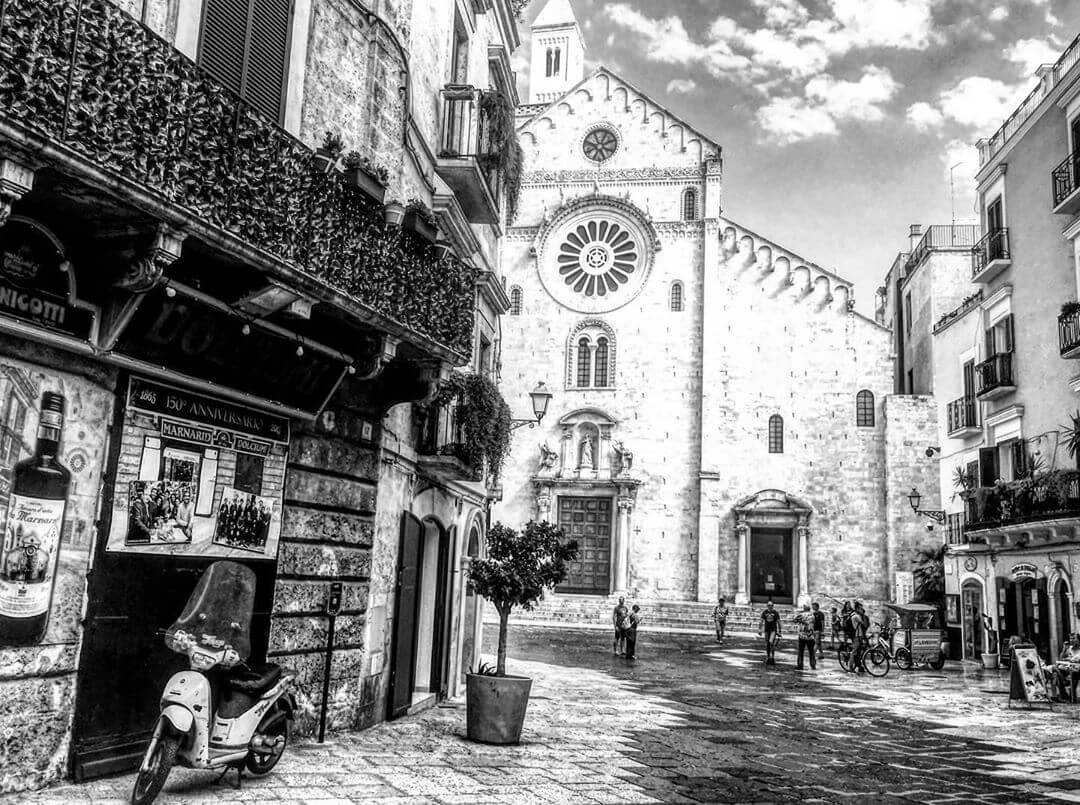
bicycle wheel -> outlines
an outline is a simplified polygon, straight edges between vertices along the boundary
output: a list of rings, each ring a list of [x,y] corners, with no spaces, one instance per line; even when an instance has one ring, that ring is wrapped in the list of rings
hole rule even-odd
[[[883,677],[888,673],[890,666],[888,654],[879,647],[873,647],[866,651],[862,658],[862,665],[866,672],[875,677]]]
[[[902,670],[911,670],[914,665],[912,656],[909,650],[905,647],[900,647],[895,653],[893,658],[898,668]]]
[[[841,643],[837,651],[838,661],[841,668],[846,672],[850,672],[852,669],[852,649],[850,645]]]

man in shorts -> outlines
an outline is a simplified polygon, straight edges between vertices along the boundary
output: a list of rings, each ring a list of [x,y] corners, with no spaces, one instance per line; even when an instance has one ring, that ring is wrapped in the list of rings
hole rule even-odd
[[[629,610],[625,603],[625,597],[620,597],[613,611],[613,621],[614,635],[613,650],[615,655],[622,655],[625,651],[625,630],[629,616]]]
[[[825,622],[825,613],[820,609],[820,605],[815,601],[812,605],[813,626],[814,638],[819,660],[824,657],[823,650],[823,638]]]
[[[780,614],[775,609],[771,599],[766,602],[766,607],[762,612],[759,622],[759,637],[764,636],[766,644],[766,665],[775,665],[775,646],[781,636]]]

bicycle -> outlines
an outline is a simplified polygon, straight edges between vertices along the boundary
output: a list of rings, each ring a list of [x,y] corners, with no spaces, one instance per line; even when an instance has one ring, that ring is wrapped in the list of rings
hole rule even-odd
[[[873,645],[883,650],[887,655],[890,661],[894,663],[902,670],[912,670],[914,664],[911,652],[905,645],[894,650],[892,646],[893,638],[897,630],[888,628],[880,623],[874,622],[878,628]]]
[[[884,676],[888,673],[890,666],[890,655],[879,645],[869,645],[862,651],[858,667],[870,675],[879,678]],[[855,648],[853,644],[845,640],[837,650],[839,664],[843,670],[849,672],[855,669],[854,658]]]

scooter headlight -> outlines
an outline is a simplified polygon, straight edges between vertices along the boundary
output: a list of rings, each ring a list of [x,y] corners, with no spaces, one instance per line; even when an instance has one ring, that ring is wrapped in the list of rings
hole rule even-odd
[[[217,663],[217,659],[216,655],[205,653],[197,650],[190,653],[190,662],[193,669],[203,671],[210,669]]]

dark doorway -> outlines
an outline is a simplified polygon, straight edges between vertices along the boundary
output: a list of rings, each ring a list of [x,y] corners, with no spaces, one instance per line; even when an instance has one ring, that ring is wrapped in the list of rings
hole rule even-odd
[[[393,652],[388,697],[390,719],[398,718],[406,713],[412,702],[416,645],[417,608],[423,540],[423,525],[419,520],[406,511],[402,516],[401,535],[399,546],[397,583],[395,596]]]
[[[983,650],[983,590],[982,585],[976,582],[966,582],[962,588],[961,603],[961,615],[963,630],[963,659],[978,659]]]
[[[559,497],[558,526],[568,538],[578,541],[579,555],[576,561],[569,563],[569,573],[567,581],[559,587],[560,592],[607,596],[610,592],[610,574],[612,519],[612,498],[584,497],[567,497]]]
[[[775,603],[791,604],[794,600],[794,569],[792,545],[792,531],[788,529],[763,529],[753,528],[750,537],[750,583],[751,601],[762,602],[772,599]]]
[[[1051,637],[1049,626],[1049,617],[1047,583],[1045,578],[1037,579],[1026,579],[1016,584],[1016,611],[1021,633],[1026,633],[1028,637],[1036,646],[1043,657],[1049,657]]]
[[[1072,632],[1072,620],[1070,610],[1070,600],[1069,591],[1065,581],[1060,579],[1056,582],[1054,594],[1056,599],[1055,603],[1058,616],[1053,642],[1055,648],[1060,649]]]

